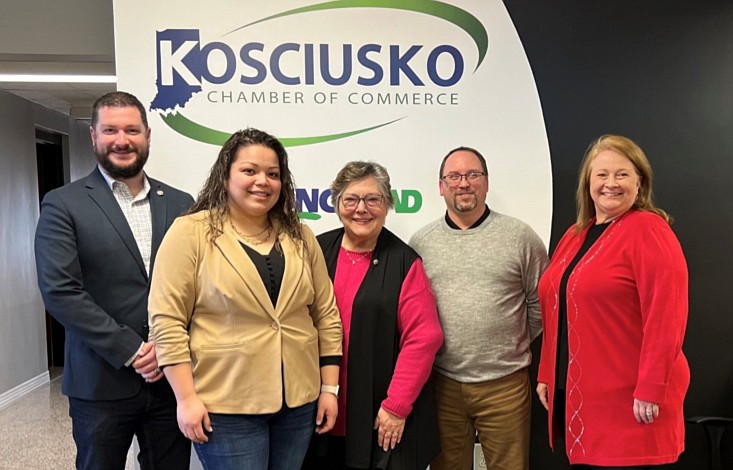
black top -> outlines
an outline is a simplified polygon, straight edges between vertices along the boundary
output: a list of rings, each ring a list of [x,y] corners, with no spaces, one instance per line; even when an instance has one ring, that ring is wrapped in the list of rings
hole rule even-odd
[[[586,238],[577,254],[568,265],[561,279],[559,294],[559,312],[558,317],[559,327],[556,371],[556,388],[564,391],[566,383],[569,359],[568,344],[567,308],[566,299],[567,284],[570,276],[576,266],[582,258],[599,238],[610,224],[608,223],[595,225],[591,226],[587,233]]]
[[[268,293],[273,306],[276,307],[284,273],[285,261],[283,254],[278,248],[277,244],[274,245],[268,254],[264,255],[243,243],[239,242],[255,265]]]

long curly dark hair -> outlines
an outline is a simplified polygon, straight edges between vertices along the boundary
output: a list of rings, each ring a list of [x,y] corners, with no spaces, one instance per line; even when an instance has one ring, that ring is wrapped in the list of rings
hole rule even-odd
[[[240,148],[255,145],[259,145],[270,149],[276,153],[278,160],[280,172],[280,179],[282,186],[280,196],[275,204],[270,210],[268,214],[272,221],[277,221],[278,234],[285,233],[294,240],[299,241],[303,239],[302,228],[296,207],[295,190],[295,183],[288,165],[288,155],[281,142],[273,136],[265,132],[252,128],[248,128],[236,132],[226,141],[210,171],[209,175],[193,206],[189,209],[188,215],[208,209],[211,238],[215,239],[223,233],[223,222],[228,213],[228,198],[227,185],[232,165],[236,159],[237,152]]]

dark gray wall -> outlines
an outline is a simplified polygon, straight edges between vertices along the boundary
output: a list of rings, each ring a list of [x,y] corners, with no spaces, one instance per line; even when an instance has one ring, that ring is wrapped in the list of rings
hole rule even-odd
[[[42,107],[0,90],[0,191],[0,271],[2,278],[0,285],[0,372],[0,395],[48,371],[47,369],[44,308],[37,287],[33,249],[33,239],[39,212],[39,202],[36,164],[35,133],[36,126],[63,134],[71,175],[79,175],[94,166],[94,158],[90,150],[88,124],[71,120],[68,116]]]
[[[645,150],[655,171],[655,191],[657,203],[677,219],[673,227],[686,253],[690,276],[690,313],[684,350],[690,362],[692,377],[686,404],[686,415],[733,415],[733,308],[727,296],[733,285],[733,192],[729,189],[733,166],[733,3],[707,0],[556,0],[549,2],[505,0],[533,69],[545,117],[553,164],[554,208],[551,249],[567,227],[573,224],[575,213],[574,193],[580,159],[591,140],[604,133],[618,133],[631,137]],[[552,455],[547,448],[546,413],[536,402],[533,412],[532,469],[565,468],[563,456]],[[674,469],[707,469],[707,451],[702,431],[695,426],[687,426],[687,450]],[[725,443],[725,468],[733,468],[733,429],[729,430]]]
[[[34,122],[32,105],[24,100],[0,91],[0,210],[0,218],[3,227],[0,236],[0,268],[3,280],[0,284],[0,345],[0,394],[46,371],[45,329],[42,303],[37,289],[33,259],[32,241],[38,214],[38,195],[36,171]]]

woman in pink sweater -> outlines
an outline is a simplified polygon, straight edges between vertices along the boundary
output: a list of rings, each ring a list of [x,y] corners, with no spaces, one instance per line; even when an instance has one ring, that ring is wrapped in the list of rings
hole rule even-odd
[[[344,227],[319,235],[318,241],[324,253],[344,328],[343,355],[340,371],[338,396],[339,412],[331,434],[314,439],[304,468],[321,470],[350,468],[402,470],[423,470],[440,451],[432,386],[427,383],[437,351],[443,340],[434,296],[420,258],[412,249],[384,227],[387,212],[394,205],[388,173],[381,165],[370,162],[350,162],[340,171],[332,185],[332,202]]]

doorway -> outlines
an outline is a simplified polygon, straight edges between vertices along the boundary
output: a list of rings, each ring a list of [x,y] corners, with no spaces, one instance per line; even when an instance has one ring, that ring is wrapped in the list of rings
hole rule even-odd
[[[64,185],[63,135],[61,134],[37,128],[36,133],[36,149],[39,199],[39,203],[48,192]],[[64,353],[65,331],[64,327],[45,311],[47,355],[48,369],[64,367]]]

